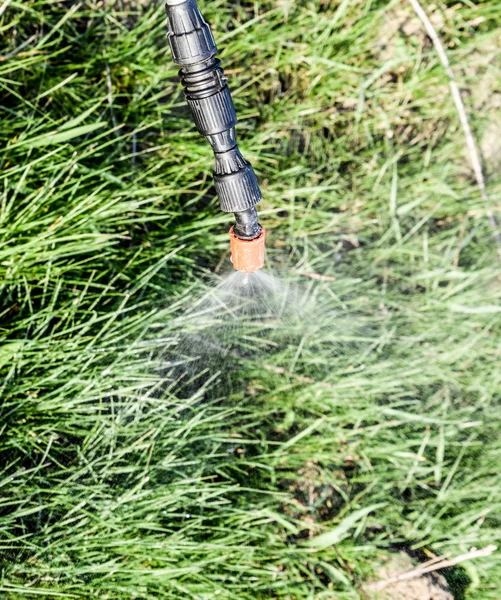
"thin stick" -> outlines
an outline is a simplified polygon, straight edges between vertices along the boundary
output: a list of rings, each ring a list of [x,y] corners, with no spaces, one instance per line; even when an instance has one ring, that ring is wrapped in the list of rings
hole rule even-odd
[[[493,232],[493,236],[496,243],[499,257],[501,260],[501,234],[498,221],[490,207],[490,201],[488,196],[479,152],[470,125],[464,103],[447,55],[443,45],[432,23],[418,0],[408,0],[412,6],[416,14],[423,24],[429,37],[432,41],[436,51],[449,79],[449,83],[453,100],[457,109],[461,125],[464,133],[472,167],[474,172],[475,178],[483,200],[487,206],[486,213]]]
[[[24,41],[10,52],[4,55],[0,55],[0,61],[4,61],[14,57],[18,54],[27,46],[34,40],[37,38],[36,34],[35,34],[30,37]]]
[[[476,549],[452,559],[445,559],[435,562],[435,559],[413,570],[383,581],[373,583],[366,586],[366,589],[381,590],[392,584],[419,578],[428,573],[457,565],[468,560],[490,556],[498,548],[494,545],[490,545],[480,550]],[[428,564],[431,562],[435,564]]]
[[[1,17],[10,4],[12,0],[5,0],[5,1],[0,7],[0,17]]]
[[[308,277],[312,279],[323,281],[331,282],[336,281],[336,277],[330,276],[325,275],[312,272],[300,272],[299,274],[305,277]]]
[[[113,99],[112,84],[110,68],[108,62],[106,62],[106,79],[108,94],[108,102],[112,120],[114,128],[118,127],[117,126],[117,122],[114,111],[113,104]],[[115,136],[119,135],[115,131]]]

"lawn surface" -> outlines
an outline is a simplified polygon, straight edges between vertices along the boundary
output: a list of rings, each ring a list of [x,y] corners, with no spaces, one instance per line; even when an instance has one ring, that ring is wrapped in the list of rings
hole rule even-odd
[[[211,150],[193,129],[166,46],[164,9],[155,2],[0,2],[1,185],[0,212],[0,598],[199,599],[365,599],[364,587],[387,557],[401,548],[412,549],[417,561],[437,554],[453,556],[498,543],[501,536],[500,265],[483,201],[473,178],[464,138],[442,65],[409,3],[356,0],[200,2],[218,40],[240,118],[239,135],[243,152],[253,162],[264,191],[260,217],[269,231],[268,268],[291,285],[286,319],[246,319],[233,329],[203,318],[196,312],[212,306],[213,270],[228,274],[227,233],[229,217],[219,212],[212,184]],[[501,148],[501,3],[443,2],[426,8],[448,51],[484,159],[491,208],[499,213]],[[457,599],[500,600],[501,565],[497,552],[445,573]],[[198,339],[231,349],[223,358]]]

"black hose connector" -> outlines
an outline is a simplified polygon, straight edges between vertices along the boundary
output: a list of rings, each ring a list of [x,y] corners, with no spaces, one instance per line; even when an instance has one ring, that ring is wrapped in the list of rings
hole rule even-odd
[[[261,232],[255,208],[262,198],[258,182],[251,164],[244,159],[237,145],[235,129],[237,117],[225,74],[216,56],[217,48],[210,28],[203,18],[195,0],[167,0],[166,7],[168,18],[168,39],[174,61],[181,66],[180,77],[184,88],[186,100],[198,132],[208,140],[214,152],[215,158],[215,169],[214,178],[221,209],[225,212],[234,212],[236,218],[235,235],[245,240],[257,238]]]
[[[241,212],[235,212],[235,225],[233,229],[234,232],[237,237],[242,240],[253,240],[260,236],[262,229],[258,222],[258,218],[256,208],[254,207]]]

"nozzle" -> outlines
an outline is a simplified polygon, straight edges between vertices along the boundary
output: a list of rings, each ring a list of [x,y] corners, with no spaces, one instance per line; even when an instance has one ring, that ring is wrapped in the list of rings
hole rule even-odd
[[[231,259],[235,270],[251,273],[263,267],[265,256],[265,241],[266,235],[259,223],[256,208],[252,208],[234,213],[235,219],[235,225],[231,228],[230,233]]]
[[[239,238],[235,233],[233,226],[229,233],[230,237],[231,259],[233,266],[237,270],[250,274],[260,269],[264,266],[265,258],[265,243],[266,233],[264,228],[262,228],[259,235],[255,239],[249,240]]]

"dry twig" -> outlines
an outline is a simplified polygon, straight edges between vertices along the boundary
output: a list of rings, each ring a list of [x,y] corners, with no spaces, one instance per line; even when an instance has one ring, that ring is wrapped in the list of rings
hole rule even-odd
[[[438,557],[421,565],[413,570],[391,578],[386,580],[372,583],[366,586],[366,589],[377,590],[381,590],[392,584],[419,578],[428,573],[457,565],[468,560],[490,556],[498,548],[494,545],[490,545],[480,550],[474,549],[469,552],[452,559],[443,558]]]
[[[499,257],[501,260],[501,233],[499,229],[498,221],[491,208],[486,186],[479,152],[469,122],[465,106],[458,86],[455,79],[447,54],[438,34],[425,11],[418,0],[408,0],[412,6],[416,14],[421,21],[434,45],[436,51],[449,79],[449,83],[453,100],[457,109],[461,125],[464,133],[472,167],[474,172],[475,178],[483,200],[487,206],[486,211],[489,222],[493,231],[493,236],[496,243]]]
[[[12,0],[5,0],[5,1],[0,7],[0,16],[2,16],[5,11],[11,3]]]
[[[306,277],[317,280],[331,282],[336,281],[336,277],[330,276],[325,275],[312,272],[300,272],[299,274],[305,277]]]

